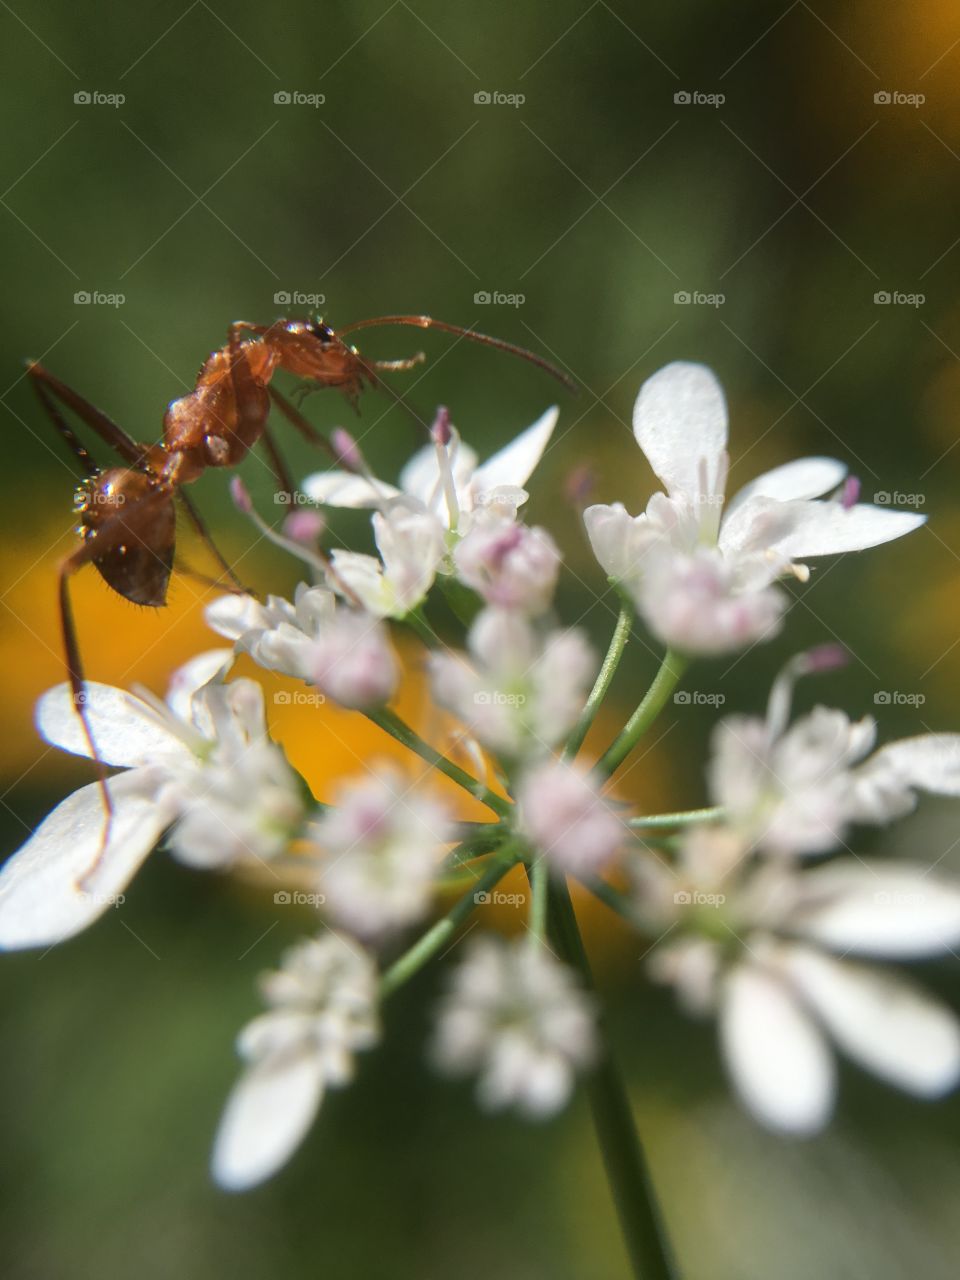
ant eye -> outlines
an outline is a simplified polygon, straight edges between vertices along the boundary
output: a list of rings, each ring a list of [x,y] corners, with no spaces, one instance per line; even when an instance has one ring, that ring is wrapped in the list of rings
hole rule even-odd
[[[333,337],[333,330],[321,320],[316,320],[310,324],[311,333],[323,343],[331,341]]]

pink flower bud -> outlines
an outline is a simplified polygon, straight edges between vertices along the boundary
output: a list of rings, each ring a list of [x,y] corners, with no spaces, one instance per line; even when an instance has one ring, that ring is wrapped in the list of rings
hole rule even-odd
[[[383,624],[369,614],[341,609],[329,623],[321,628],[314,646],[311,667],[311,679],[323,692],[344,707],[362,709],[383,704],[393,696],[399,681],[398,665]]]
[[[538,766],[525,776],[518,791],[522,830],[555,871],[588,877],[600,872],[615,856],[624,839],[624,825],[598,791],[603,782],[571,764],[554,760]]]
[[[366,471],[365,465],[362,454],[357,443],[352,435],[342,427],[335,427],[331,433],[330,440],[331,445],[335,452],[341,465],[347,470],[358,474]]]
[[[231,498],[235,506],[242,514],[249,515],[253,512],[253,503],[249,492],[245,484],[239,475],[235,475],[230,479],[229,488]]]
[[[861,483],[858,477],[850,475],[846,478],[841,493],[840,498],[841,504],[844,510],[849,510],[856,505],[860,495]]]
[[[572,469],[566,479],[564,488],[566,498],[576,509],[581,510],[589,504],[596,486],[596,475],[592,467],[586,464],[581,464]]]
[[[452,431],[449,410],[444,406],[439,406],[436,415],[431,431],[433,442],[439,445],[445,447],[449,444],[452,438]]]
[[[560,567],[560,553],[549,533],[545,529],[527,527],[512,520],[493,517],[477,521],[456,547],[454,557],[458,575],[463,582],[478,592],[490,605],[500,608],[521,610],[532,616],[542,614],[550,607]]]
[[[292,513],[286,518],[283,524],[283,533],[292,541],[304,546],[312,547],[317,543],[327,527],[324,517],[318,512],[309,510],[301,510]]]

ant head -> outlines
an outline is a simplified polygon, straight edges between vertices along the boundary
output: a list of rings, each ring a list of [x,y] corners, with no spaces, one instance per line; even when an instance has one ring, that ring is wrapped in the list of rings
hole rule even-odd
[[[309,322],[309,331],[315,337],[324,345],[335,340],[335,335],[333,330],[318,316]]]

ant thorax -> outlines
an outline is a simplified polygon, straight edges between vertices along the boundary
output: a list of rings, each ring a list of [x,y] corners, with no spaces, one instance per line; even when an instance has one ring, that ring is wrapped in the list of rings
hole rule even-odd
[[[164,417],[164,443],[168,455],[177,456],[177,482],[184,483],[196,478],[205,466],[224,467],[238,464],[260,437],[269,411],[269,396],[266,388],[276,363],[270,352],[261,343],[246,343],[232,350],[228,347],[213,352],[203,365],[194,390],[187,395],[171,402]]]

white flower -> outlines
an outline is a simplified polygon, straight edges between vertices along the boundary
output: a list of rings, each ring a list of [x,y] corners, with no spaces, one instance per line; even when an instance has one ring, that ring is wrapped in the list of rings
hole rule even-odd
[[[530,1118],[546,1117],[563,1108],[573,1089],[575,1072],[589,1066],[595,1057],[594,1004],[577,984],[576,976],[528,938],[509,940],[487,936],[467,943],[467,956],[452,975],[449,993],[441,1005],[432,1056],[439,1068],[452,1074],[480,1073],[477,1092],[482,1107],[492,1110],[513,1107]]]
[[[382,768],[344,785],[313,829],[312,837],[325,855],[320,875],[326,911],[341,927],[372,941],[421,919],[430,908],[434,881],[445,846],[453,838],[448,810],[430,796],[418,793],[398,771]]]
[[[295,1152],[313,1121],[327,1087],[343,1086],[353,1078],[353,1055],[378,1043],[377,972],[373,960],[357,946],[333,933],[320,939],[303,941],[285,955],[282,968],[265,976],[261,987],[270,1010],[246,1025],[238,1040],[238,1051],[248,1065],[228,1100],[216,1138],[212,1161],[213,1176],[221,1187],[234,1192],[248,1189],[273,1175]]]
[[[852,823],[884,823],[913,809],[917,790],[960,797],[960,734],[926,734],[890,743],[869,756],[876,740],[877,725],[871,716],[853,723],[843,711],[818,706],[788,727],[790,669],[774,686],[767,718],[735,716],[722,720],[714,730],[708,775],[712,800],[724,808],[726,817],[746,841],[779,854],[817,854],[835,849]]]
[[[400,489],[375,479],[347,471],[323,471],[306,478],[304,490],[318,504],[355,508],[384,508],[394,499],[403,499],[406,506],[432,513],[445,529],[461,529],[461,517],[469,517],[478,507],[491,507],[504,512],[515,511],[529,496],[523,488],[540,459],[550,439],[559,414],[555,406],[480,466],[475,452],[451,428],[447,444],[430,443],[417,452],[400,473]]]
[[[519,829],[527,836],[553,869],[580,877],[596,875],[612,860],[622,845],[627,831],[614,811],[601,794],[604,779],[590,775],[576,765],[552,759],[539,765],[524,775],[518,790],[517,800],[520,812]]]
[[[960,944],[960,888],[931,876],[925,868],[905,863],[840,860],[808,871],[745,859],[735,836],[722,829],[701,829],[686,836],[676,872],[651,859],[644,866],[640,911],[667,933],[650,964],[654,977],[674,984],[688,1007],[697,1012],[716,1010],[726,1065],[743,1102],[759,1121],[776,1130],[801,1134],[816,1132],[829,1121],[836,1094],[835,1068],[827,1039],[868,1071],[921,1098],[939,1097],[960,1080],[960,1028],[954,1014],[898,975],[859,963],[859,956],[911,959],[939,954]]]
[[[509,609],[519,609],[533,616],[540,615],[550,608],[560,568],[560,553],[552,537],[543,528],[532,528],[490,512],[482,512],[475,518],[469,530],[456,546],[453,555],[456,572],[462,582],[480,594],[489,605]]]
[[[113,808],[107,846],[102,848],[106,818],[99,783],[88,784],[62,802],[0,871],[0,948],[50,946],[80,932],[115,903],[168,826],[172,852],[183,861],[201,866],[224,866],[240,858],[269,859],[284,849],[301,824],[304,810],[300,782],[276,745],[267,740],[260,687],[248,680],[222,681],[232,655],[225,649],[201,654],[173,675],[166,704],[144,691],[138,694],[91,682],[85,683],[86,712],[100,756],[106,764],[127,770],[107,782]],[[89,748],[68,684],[45,693],[37,705],[37,722],[41,735],[54,746],[89,757]]]
[[[268,596],[265,606],[249,596],[225,595],[207,607],[205,615],[210,627],[236,644],[237,651],[248,653],[260,667],[296,677],[314,685],[342,706],[356,709],[384,703],[392,697],[399,681],[399,666],[382,621],[368,613],[337,606],[334,595],[324,587],[297,586],[293,604],[279,596]]]
[[[841,499],[817,500],[843,483],[847,468],[830,458],[807,458],[781,466],[753,480],[732,499],[721,519],[727,470],[727,411],[722,389],[711,371],[702,365],[676,361],[655,374],[642,386],[634,411],[634,435],[667,492],[653,495],[644,514],[632,518],[620,504],[590,506],[583,515],[594,552],[603,568],[629,591],[651,630],[669,646],[690,653],[718,654],[775,634],[786,602],[772,583],[786,573],[807,580],[807,558],[867,548],[898,538],[923,523],[925,516],[852,502],[847,490]]]
[[[331,556],[335,576],[330,582],[339,589],[348,588],[366,609],[376,617],[401,619],[422,602],[433,583],[439,566],[447,552],[443,526],[433,514],[396,504],[372,516],[375,538],[381,558],[343,550],[334,550]]]
[[[487,608],[476,617],[468,635],[469,657],[451,652],[432,653],[430,663],[432,689],[437,702],[456,713],[482,745],[512,759],[546,754],[569,733],[582,709],[596,670],[596,657],[579,630],[556,631],[540,634],[526,618],[516,612]]]

